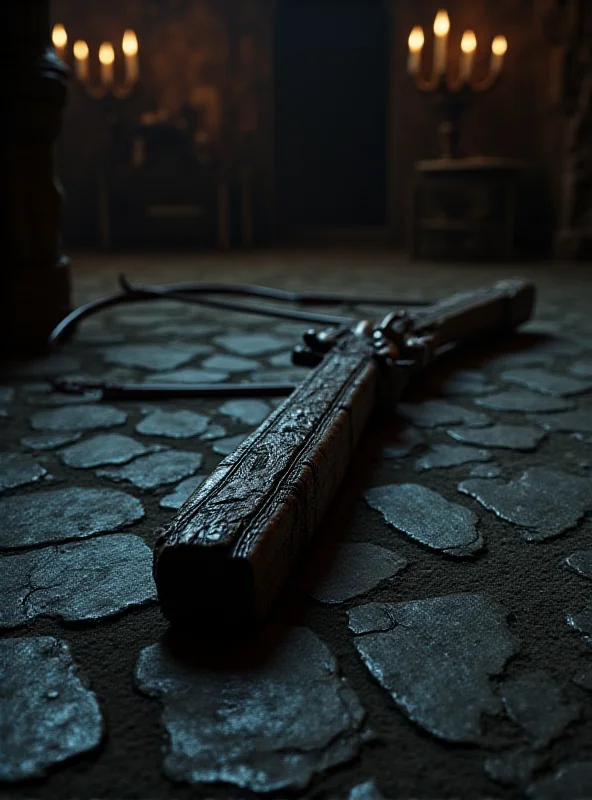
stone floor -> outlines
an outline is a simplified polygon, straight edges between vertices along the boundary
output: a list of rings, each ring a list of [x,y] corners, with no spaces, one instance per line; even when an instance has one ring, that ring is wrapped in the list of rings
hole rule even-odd
[[[585,265],[413,265],[387,252],[300,252],[225,256],[80,256],[74,260],[76,303],[114,292],[120,271],[137,281],[164,282],[193,279],[253,282],[297,289],[316,289],[429,300],[515,274],[534,279],[540,291],[536,319],[511,341],[450,357],[403,398],[397,418],[371,426],[318,538],[264,630],[252,640],[228,643],[172,637],[157,607],[151,573],[151,550],[158,532],[201,481],[278,403],[267,399],[104,403],[92,396],[81,402],[52,391],[48,377],[80,374],[129,382],[299,380],[307,371],[290,366],[289,353],[306,325],[159,302],[115,308],[82,323],[74,339],[47,359],[2,365],[0,384],[0,631],[0,794],[12,798],[192,798],[198,797],[425,798],[571,798],[592,796],[592,542],[592,273]]]

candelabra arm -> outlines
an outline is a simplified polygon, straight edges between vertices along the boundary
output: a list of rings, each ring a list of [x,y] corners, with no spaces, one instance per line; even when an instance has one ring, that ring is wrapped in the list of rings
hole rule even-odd
[[[480,81],[471,82],[471,88],[474,93],[482,93],[489,90],[499,81],[501,73],[497,70],[490,70],[485,78]]]
[[[438,90],[438,89],[442,84],[443,80],[443,76],[438,75],[434,75],[428,79],[427,79],[420,74],[415,74],[415,85],[421,92],[428,93],[432,93]]]
[[[137,81],[132,81],[134,82],[124,83],[121,87],[114,86],[112,91],[115,98],[123,100],[127,99],[132,93],[137,85]]]

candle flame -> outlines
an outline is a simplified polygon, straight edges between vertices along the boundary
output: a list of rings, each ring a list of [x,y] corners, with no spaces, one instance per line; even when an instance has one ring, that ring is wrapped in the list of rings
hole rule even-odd
[[[74,43],[73,48],[73,52],[75,59],[82,61],[86,60],[89,56],[89,48],[87,43],[83,40],[79,40]]]
[[[470,54],[476,50],[477,46],[477,42],[475,34],[472,30],[468,30],[464,32],[461,42],[461,49],[463,53]]]
[[[63,24],[59,23],[54,26],[52,32],[52,42],[55,48],[63,48],[67,45],[68,39],[67,33],[65,28]]]
[[[135,32],[132,30],[125,30],[122,41],[122,47],[123,53],[127,56],[135,56],[138,52],[138,41]]]
[[[409,36],[408,42],[409,50],[414,53],[419,52],[423,48],[425,39],[423,29],[419,26],[415,26],[412,30]]]
[[[450,30],[450,22],[448,14],[446,10],[439,10],[435,18],[433,29],[434,33],[437,37],[442,37],[447,36]]]
[[[113,64],[115,57],[114,49],[111,43],[105,42],[100,45],[99,51],[99,59],[100,63],[104,65],[108,65]]]
[[[492,51],[494,55],[499,56],[503,56],[507,52],[508,46],[507,40],[504,36],[498,35],[493,39],[492,46]]]

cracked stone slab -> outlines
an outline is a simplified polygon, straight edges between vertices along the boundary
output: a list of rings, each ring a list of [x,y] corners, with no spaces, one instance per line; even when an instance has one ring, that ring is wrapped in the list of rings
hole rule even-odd
[[[535,413],[546,413],[563,411],[573,409],[575,404],[571,401],[561,397],[555,397],[525,390],[508,390],[475,399],[475,404],[493,411]]]
[[[194,319],[189,318],[177,324],[172,323],[160,324],[151,328],[151,332],[158,337],[165,337],[185,340],[210,338],[212,334],[218,331],[220,327],[213,325],[208,325],[196,323]]]
[[[7,364],[0,371],[1,373],[21,378],[38,378],[59,376],[79,370],[81,365],[80,359],[63,353],[54,353],[37,359],[29,359],[25,361]]]
[[[578,612],[567,616],[567,624],[583,636],[585,640],[589,642],[592,635],[592,605],[586,605]]]
[[[579,355],[585,348],[584,344],[581,338],[575,339],[565,335],[563,336],[557,336],[549,337],[536,343],[533,348],[535,352],[556,356],[561,356],[574,357]]]
[[[286,368],[290,369],[294,367],[292,359],[292,350],[277,354],[268,359],[271,366],[275,368]]]
[[[314,776],[349,760],[357,754],[365,737],[363,726],[365,713],[352,689],[338,673],[337,663],[325,644],[306,628],[292,628],[281,631],[274,642],[260,638],[217,656],[212,647],[195,649],[193,657],[179,645],[175,651],[162,643],[142,649],[136,669],[136,684],[142,693],[158,698],[164,706],[163,723],[169,735],[169,743],[164,762],[164,773],[172,780],[193,783],[213,783],[222,781],[257,793],[306,788]]]
[[[157,344],[132,344],[116,345],[100,349],[106,363],[151,371],[173,370],[184,365],[198,355],[210,354],[212,348],[207,345],[192,343],[170,343],[165,345]]]
[[[178,510],[203,482],[207,476],[202,475],[198,475],[193,477],[188,478],[183,481],[176,487],[174,492],[162,498],[159,504],[161,508]]]
[[[0,782],[14,782],[45,776],[49,768],[60,764],[75,756],[92,750],[98,746],[103,737],[104,729],[97,698],[79,677],[77,667],[70,654],[67,644],[52,637],[25,637],[0,640],[0,662],[2,666],[2,690],[0,694],[0,727],[2,746],[0,761]]]
[[[506,382],[517,384],[534,391],[555,396],[571,396],[585,393],[592,390],[592,382],[588,380],[582,380],[577,378],[535,369],[518,369],[502,372],[501,379]]]
[[[38,492],[0,499],[0,518],[3,524],[0,528],[0,549],[15,549],[87,537],[97,534],[117,531],[138,521],[145,515],[141,502],[130,495],[118,490],[97,488],[69,487],[69,488]]]
[[[500,687],[500,695],[509,716],[518,726],[522,728],[536,749],[544,748],[552,741],[562,735],[570,724],[580,717],[581,711],[579,704],[569,701],[560,688],[549,676],[542,672],[533,672],[511,678],[503,682]]]
[[[467,427],[450,428],[446,433],[456,440],[463,443],[485,448],[494,448],[515,450],[525,452],[534,451],[542,440],[546,437],[546,433],[538,428],[530,426],[500,424],[496,424],[489,427],[476,429]]]
[[[199,437],[200,441],[211,441],[224,438],[227,434],[226,429],[222,425],[215,423],[210,423],[206,431]]]
[[[561,413],[539,416],[535,414],[529,418],[548,431],[587,434],[592,433],[592,410],[575,410]]]
[[[41,451],[52,450],[77,441],[81,438],[82,433],[76,432],[70,433],[54,433],[33,435],[22,438],[20,441],[21,446],[28,450],[35,451]]]
[[[397,408],[397,415],[420,428],[432,428],[460,423],[471,426],[483,426],[489,424],[490,420],[486,414],[449,403],[443,400],[429,399],[422,402],[414,403],[398,403]]]
[[[261,356],[291,347],[291,341],[273,334],[265,333],[239,333],[237,334],[227,334],[216,337],[214,341],[219,345],[232,353],[242,356]]]
[[[49,381],[39,380],[34,380],[32,381],[28,381],[20,385],[21,394],[28,394],[44,395],[49,394],[53,391],[53,385]]]
[[[136,383],[138,371],[122,367],[112,367],[108,368],[102,367],[98,373],[94,372],[81,372],[68,376],[73,382],[84,383],[92,383],[98,381],[109,383]],[[52,386],[51,391],[44,394],[50,394],[54,391]],[[88,394],[93,393],[89,389]]]
[[[569,373],[579,378],[592,378],[592,361],[579,361],[571,365],[569,369]]]
[[[4,600],[0,613],[0,628],[17,627],[40,616],[56,618],[66,621],[98,620],[118,614],[129,608],[140,606],[157,599],[152,573],[152,552],[142,539],[130,534],[112,534],[77,542],[42,548],[0,558],[0,586]]]
[[[381,456],[386,459],[393,459],[402,458],[407,456],[416,449],[425,444],[425,436],[419,429],[407,425],[404,429],[397,433],[395,439],[382,449]]]
[[[4,452],[0,454],[0,493],[15,488],[36,482],[41,478],[47,474],[47,469],[41,465],[35,462],[31,456],[25,454]]]
[[[566,564],[574,571],[582,577],[592,580],[592,550],[582,550],[572,553],[566,560]]]
[[[520,751],[505,753],[500,756],[486,759],[484,763],[484,769],[487,776],[491,780],[504,786],[524,786],[531,780],[533,773],[543,765],[544,761],[542,757],[527,750],[518,750]]]
[[[547,368],[552,366],[555,360],[555,355],[551,353],[541,351],[537,349],[526,351],[506,354],[490,359],[487,363],[487,368],[497,371],[523,367],[540,367]]]
[[[131,437],[119,434],[99,434],[87,440],[75,444],[60,451],[59,455],[65,465],[75,468],[93,468],[99,466],[124,464],[141,455],[152,451]]]
[[[380,513],[387,524],[404,533],[415,541],[431,549],[441,551],[449,556],[465,557],[474,553],[483,547],[484,543],[481,535],[477,530],[478,517],[474,512],[460,505],[450,502],[434,491],[424,486],[413,484],[392,484],[373,488],[367,491],[364,496],[369,506]]]
[[[317,601],[328,604],[338,604],[364,594],[377,586],[381,582],[403,571],[408,563],[406,559],[387,549],[369,543],[345,542],[319,566],[316,556],[303,581],[303,588]]]
[[[258,425],[266,419],[271,412],[271,407],[267,402],[257,399],[234,399],[225,403],[218,409],[220,413],[244,424],[254,426]]]
[[[200,337],[210,334],[215,330],[213,326],[197,323],[191,314],[187,314],[187,309],[181,309],[178,305],[176,309],[171,307],[165,314],[162,310],[149,312],[139,306],[134,309],[130,308],[128,313],[117,315],[117,320],[127,326],[138,327],[142,328],[147,326],[152,329],[159,325],[166,330],[171,337],[178,337],[185,333]]]
[[[479,395],[486,394],[495,390],[495,385],[485,382],[485,376],[482,372],[470,370],[460,370],[453,375],[441,384],[440,389],[440,393],[446,396]]]
[[[98,477],[106,477],[113,480],[130,482],[139,489],[150,490],[177,482],[196,473],[203,463],[203,454],[196,452],[173,450],[166,450],[139,457],[131,463],[120,467],[105,468],[97,471]]]
[[[180,383],[184,384],[215,383],[219,383],[227,381],[230,376],[228,372],[187,367],[183,369],[154,373],[145,379],[144,383]]]
[[[470,470],[469,474],[471,477],[488,478],[494,478],[501,477],[503,473],[502,468],[496,465],[484,464],[478,464]]]
[[[586,800],[592,796],[592,761],[574,762],[558,770],[552,776],[541,779],[535,782],[528,788],[527,797],[531,800],[575,800]]]
[[[30,417],[30,425],[33,430],[50,431],[87,431],[123,425],[127,419],[127,414],[119,409],[112,406],[100,404],[90,404],[71,407],[62,407],[55,409],[38,411]]]
[[[161,409],[156,409],[147,415],[136,427],[137,432],[144,435],[158,436],[176,439],[180,439],[196,437],[205,432],[209,424],[209,417],[189,410],[168,411]]]
[[[519,479],[507,482],[497,479],[469,479],[459,484],[459,491],[474,498],[484,507],[503,519],[523,528],[522,535],[527,541],[536,542],[555,537],[576,526],[588,511],[592,509],[592,481],[563,472],[534,467],[525,471]]]
[[[14,399],[15,392],[14,388],[10,386],[0,386],[0,404],[2,405],[9,404]]]
[[[348,800],[385,800],[384,796],[381,793],[373,779],[370,779],[352,787],[348,795]]]
[[[437,468],[448,468],[474,462],[488,462],[491,458],[491,454],[486,450],[467,446],[442,444],[434,444],[429,451],[415,462],[415,471],[424,471]]]
[[[219,455],[226,456],[235,451],[240,444],[246,439],[249,434],[241,434],[216,440],[212,448],[215,453]]]
[[[31,397],[27,398],[26,402],[30,405],[53,407],[79,405],[99,402],[102,397],[101,391],[95,390],[89,390],[82,394],[71,394],[59,392],[53,392],[46,394],[35,394]]]
[[[125,340],[123,333],[111,330],[105,327],[102,323],[96,324],[85,319],[82,325],[75,330],[73,336],[76,343],[81,345],[89,347],[110,345],[123,343]]]
[[[222,354],[217,354],[205,359],[202,364],[205,369],[215,371],[227,373],[244,372],[251,371],[259,368],[261,364],[253,359],[237,356],[233,356]]]
[[[507,626],[507,611],[493,598],[477,594],[458,594],[399,603],[373,603],[348,611],[350,629],[355,635],[354,644],[367,669],[392,698],[401,712],[435,737],[454,742],[479,742],[482,738],[482,714],[500,714],[502,705],[489,678],[500,674],[518,648]]]

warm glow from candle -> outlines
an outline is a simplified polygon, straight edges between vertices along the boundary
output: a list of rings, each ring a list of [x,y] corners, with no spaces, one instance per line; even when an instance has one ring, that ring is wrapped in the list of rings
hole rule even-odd
[[[110,43],[106,42],[101,45],[99,51],[99,60],[102,65],[110,65],[114,63],[115,55],[113,46]]]
[[[468,30],[464,32],[461,42],[461,49],[463,53],[468,54],[472,53],[476,50],[477,46],[477,42],[476,37],[473,31]]]
[[[79,40],[74,43],[73,48],[73,53],[76,60],[85,61],[89,56],[89,48],[87,43],[83,40]]]
[[[54,46],[59,49],[62,49],[66,47],[68,40],[67,32],[63,24],[58,23],[54,27],[52,31],[52,42]]]
[[[417,26],[412,29],[408,41],[409,50],[414,53],[420,52],[424,45],[425,40],[423,30],[421,27]]]
[[[122,49],[124,54],[131,57],[136,55],[138,52],[138,41],[136,35],[133,30],[125,30],[122,41]]]
[[[450,30],[450,22],[448,14],[445,10],[439,10],[435,18],[433,29],[434,33],[437,37],[442,37],[447,36]]]
[[[508,44],[506,38],[502,35],[494,37],[492,44],[492,51],[494,55],[502,57],[506,53],[508,48]]]

